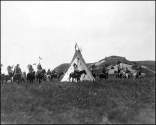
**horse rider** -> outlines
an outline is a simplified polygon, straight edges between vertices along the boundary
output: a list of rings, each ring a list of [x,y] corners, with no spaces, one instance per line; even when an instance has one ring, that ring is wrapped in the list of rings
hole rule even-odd
[[[79,73],[78,66],[74,63],[73,65],[74,69],[74,73]]]
[[[17,64],[14,69],[14,74],[22,74],[22,72],[19,64]]]
[[[51,75],[51,73],[50,69],[48,69],[47,74],[47,75]]]
[[[13,74],[12,67],[10,66],[7,67],[8,75],[11,76]]]
[[[28,71],[29,73],[32,72],[32,68],[31,64],[28,64],[27,69],[28,67]]]
[[[40,63],[37,65],[37,69],[40,73],[42,71],[42,67]]]

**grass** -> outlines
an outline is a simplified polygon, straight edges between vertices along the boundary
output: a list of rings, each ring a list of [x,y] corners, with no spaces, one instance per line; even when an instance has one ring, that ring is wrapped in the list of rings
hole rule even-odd
[[[155,76],[150,78],[145,78],[141,80],[116,80],[110,79],[108,80],[98,81],[94,83],[87,82],[77,83],[62,83],[57,81],[51,82],[44,82],[39,85],[38,83],[32,84],[24,83],[19,85],[15,83],[13,84],[9,84],[1,85],[1,119],[2,123],[14,123],[18,124],[39,123],[61,123],[68,123],[72,124],[77,123],[124,123],[154,123],[155,121],[154,113],[155,105]]]

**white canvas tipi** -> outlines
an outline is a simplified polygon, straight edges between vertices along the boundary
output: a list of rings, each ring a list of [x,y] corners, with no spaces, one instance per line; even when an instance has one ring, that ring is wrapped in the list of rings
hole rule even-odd
[[[80,81],[94,81],[95,80],[92,74],[88,68],[83,58],[79,48],[77,49],[76,50],[77,43],[75,46],[75,53],[71,62],[70,66],[67,71],[63,77],[61,81],[64,82],[65,81],[69,81],[69,77],[70,73],[74,72],[74,64],[78,65],[77,66],[77,68],[79,71],[84,70],[86,71],[86,75],[83,74],[80,79]]]

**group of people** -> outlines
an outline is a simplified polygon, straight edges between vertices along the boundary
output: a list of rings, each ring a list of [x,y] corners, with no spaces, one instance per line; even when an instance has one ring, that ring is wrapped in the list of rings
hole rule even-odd
[[[46,70],[42,68],[41,64],[39,63],[37,66],[37,70],[36,72],[31,64],[30,63],[27,67],[28,69],[28,73],[22,71],[19,64],[17,64],[13,70],[13,66],[8,66],[7,68],[8,74],[1,74],[0,77],[2,84],[5,80],[6,83],[9,79],[12,82],[18,82],[18,83],[27,81],[31,83],[35,81],[35,80],[39,82],[39,83],[43,81],[50,81],[54,79],[60,79],[61,76],[64,75],[64,72],[57,72],[54,70],[50,70],[49,68],[46,72]],[[117,70],[115,70],[114,74],[115,78],[130,78],[132,77],[136,79],[139,78],[146,76],[144,75],[146,74],[141,72],[141,67],[138,68],[135,73],[133,73],[126,68],[125,69],[121,68],[119,64],[117,64]],[[103,66],[101,73],[96,73],[95,70],[95,65],[92,65],[91,69],[92,75],[95,77],[93,78],[97,78],[97,77],[101,79],[108,79],[109,74],[108,71],[109,71],[106,66]],[[74,70],[74,72],[70,74],[70,77],[68,78],[77,78],[75,79],[79,80],[81,75],[84,74],[84,75],[86,74],[85,70],[80,71],[78,70],[78,66],[75,64],[73,64]],[[1,66],[0,69],[2,66],[1,64]]]
[[[141,67],[138,67],[134,73],[131,72],[127,67],[123,68],[119,65],[121,64],[117,64],[117,68],[118,69],[114,70],[114,75],[112,75],[116,78],[124,79],[127,78],[125,79],[133,78],[135,79],[145,77],[145,73],[142,73],[141,71]],[[103,79],[108,79],[109,75],[108,71],[109,73],[109,69],[105,66],[103,66],[101,72],[99,73],[95,73],[95,65],[92,65],[91,70],[92,73],[95,78],[97,78],[97,77],[101,79],[105,78]]]
[[[127,67],[124,69],[122,69],[119,65],[118,68],[116,72],[115,73],[116,78],[132,78],[136,79],[145,77],[146,74],[142,72],[142,70],[141,66],[138,66],[136,70],[134,71],[136,72],[131,72]]]
[[[39,83],[43,81],[49,81],[55,79],[59,79],[62,74],[63,76],[63,72],[61,73],[59,73],[54,70],[52,70],[48,69],[46,73],[46,70],[42,68],[42,67],[40,63],[37,66],[37,70],[36,72],[31,64],[30,63],[27,67],[28,69],[28,73],[25,72],[21,70],[21,68],[19,64],[17,64],[14,68],[13,70],[13,66],[8,66],[7,68],[8,74],[2,74],[0,75],[1,81],[2,83],[10,81],[11,82],[15,82],[19,83],[28,81],[29,82],[31,83],[35,81],[38,81]]]

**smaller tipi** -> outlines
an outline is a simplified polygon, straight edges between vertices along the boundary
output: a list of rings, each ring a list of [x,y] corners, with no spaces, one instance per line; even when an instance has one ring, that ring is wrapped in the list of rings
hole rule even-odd
[[[61,82],[65,82],[64,81],[70,82],[69,77],[70,73],[74,72],[74,66],[77,65],[77,68],[79,71],[84,70],[86,71],[86,75],[83,74],[80,79],[80,81],[93,81],[95,80],[91,72],[88,68],[83,58],[79,48],[77,44],[75,46],[75,53],[69,67],[67,71],[63,77],[61,81]]]

